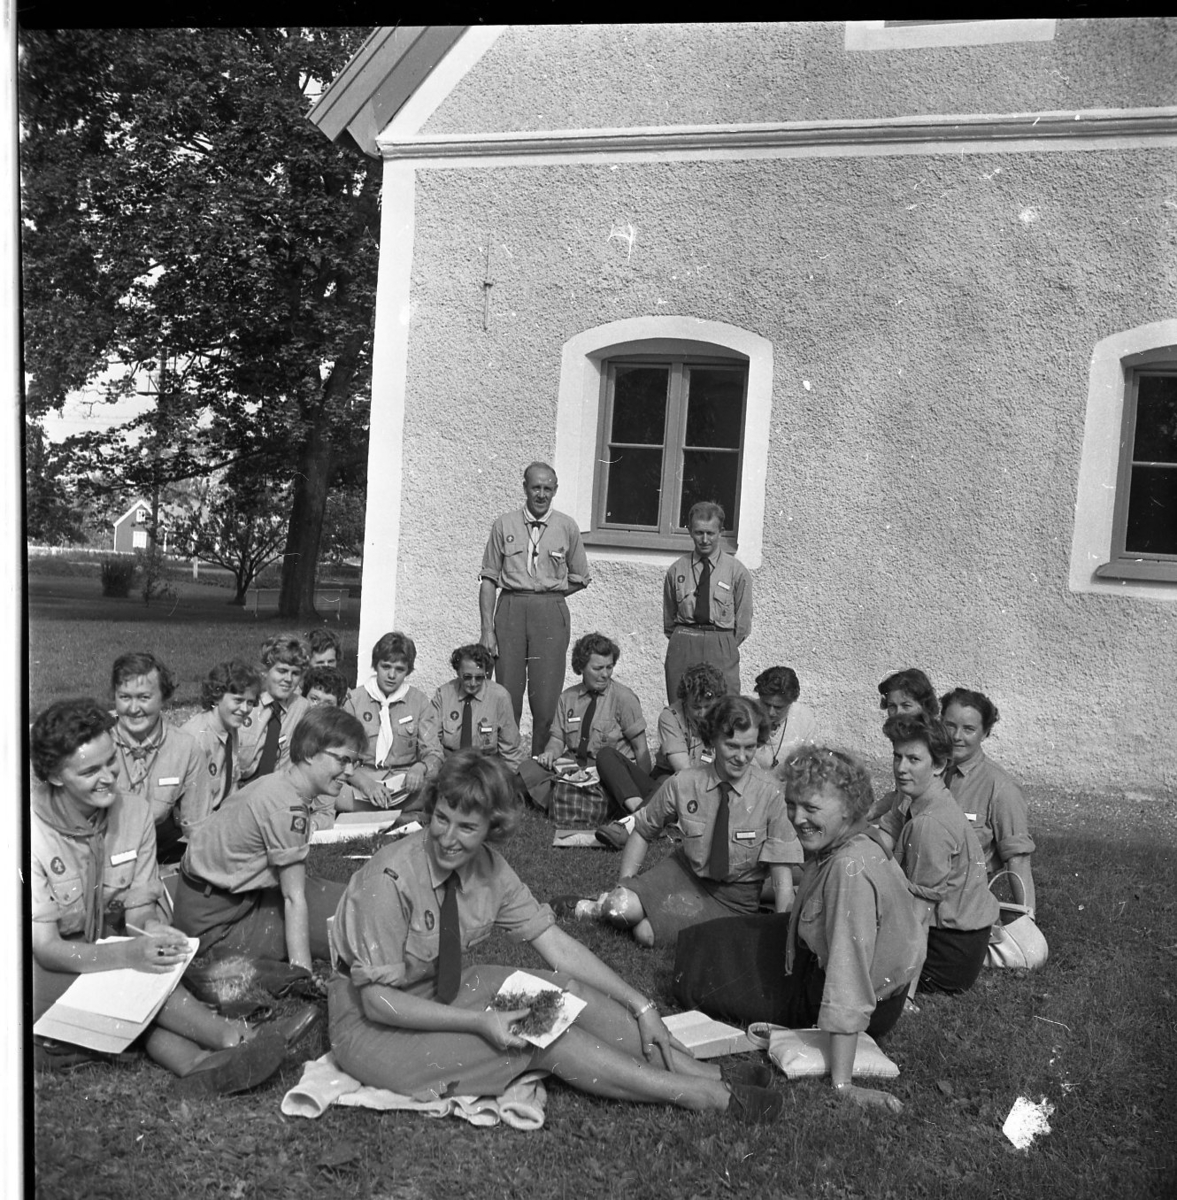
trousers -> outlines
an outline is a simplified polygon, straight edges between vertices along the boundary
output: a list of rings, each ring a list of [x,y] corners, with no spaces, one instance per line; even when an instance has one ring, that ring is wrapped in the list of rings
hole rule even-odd
[[[526,688],[532,720],[531,755],[542,753],[548,742],[551,725],[564,682],[570,634],[570,619],[566,599],[559,593],[504,592],[499,595],[494,622],[498,651],[495,672],[496,681],[508,690],[517,723],[521,717],[524,692]]]

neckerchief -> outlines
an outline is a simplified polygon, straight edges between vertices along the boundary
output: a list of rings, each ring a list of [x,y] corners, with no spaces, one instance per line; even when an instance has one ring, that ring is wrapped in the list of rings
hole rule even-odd
[[[165,736],[165,724],[161,716],[152,735],[142,741],[126,737],[117,723],[111,731],[119,753],[123,779],[128,790],[137,792],[141,790],[162,747]]]
[[[409,686],[407,681],[387,696],[381,691],[374,673],[365,683],[365,689],[370,697],[380,705],[379,730],[375,754],[375,763],[377,767],[384,763],[391,750],[393,741],[390,713],[390,706],[403,698],[407,693]]]

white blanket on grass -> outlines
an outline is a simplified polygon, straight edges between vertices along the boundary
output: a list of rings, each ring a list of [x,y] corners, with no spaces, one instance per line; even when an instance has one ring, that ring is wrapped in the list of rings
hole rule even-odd
[[[457,1116],[476,1126],[494,1126],[501,1122],[521,1131],[538,1130],[545,1124],[546,1090],[542,1081],[548,1072],[530,1071],[517,1078],[500,1097],[458,1096],[422,1101],[385,1089],[363,1085],[337,1065],[330,1051],[317,1060],[305,1063],[299,1083],[282,1097],[281,1110],[285,1115],[318,1118],[333,1104],[364,1107],[387,1111],[399,1110],[419,1112],[432,1117]]]

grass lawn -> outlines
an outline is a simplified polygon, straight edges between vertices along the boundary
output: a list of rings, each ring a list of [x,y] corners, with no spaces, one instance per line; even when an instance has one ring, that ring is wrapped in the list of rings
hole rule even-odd
[[[298,1081],[302,1063],[327,1049],[317,1033],[291,1052],[279,1077],[249,1095],[214,1101],[178,1101],[170,1095],[171,1076],[147,1062],[33,1077],[30,1104],[36,1138],[27,1173],[43,1200],[115,1197],[364,1197],[410,1200],[504,1197],[764,1197],[897,1198],[1173,1197],[1177,1191],[1177,814],[1173,803],[1120,802],[1040,788],[1031,795],[1040,921],[1051,944],[1050,962],[1038,973],[986,972],[972,992],[956,999],[921,997],[921,1013],[904,1017],[883,1046],[902,1068],[899,1079],[882,1084],[907,1106],[900,1118],[841,1105],[825,1081],[777,1082],[786,1095],[785,1115],[774,1125],[744,1128],[724,1118],[594,1100],[552,1080],[545,1128],[535,1133],[473,1128],[459,1121],[334,1107],[315,1122],[280,1115],[280,1097]],[[56,695],[100,686],[124,639],[150,627],[155,650],[178,665],[190,688],[212,645],[254,647],[273,622],[71,622],[34,610],[30,639],[33,708]],[[620,856],[603,851],[551,849],[551,826],[531,812],[504,853],[541,899],[566,890],[594,894],[615,879]],[[671,952],[639,950],[627,937],[604,927],[576,924],[571,930],[629,979],[669,1007]],[[1025,1152],[1013,1150],[1000,1129],[1018,1095],[1055,1104],[1051,1133]],[[537,955],[496,935],[479,955],[485,960],[539,966]],[[324,848],[314,849],[311,868],[341,878],[357,865]]]

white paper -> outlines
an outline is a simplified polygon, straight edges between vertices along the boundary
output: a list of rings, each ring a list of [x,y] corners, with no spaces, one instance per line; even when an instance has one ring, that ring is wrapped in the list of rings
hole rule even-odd
[[[362,837],[369,837],[375,834],[384,833],[389,840],[394,840],[421,829],[422,825],[417,821],[412,821],[393,830],[393,821],[384,816],[380,823],[353,823],[341,825],[337,823],[332,829],[313,831],[310,840],[311,845],[335,844]]]
[[[1025,1150],[1032,1144],[1036,1137],[1050,1133],[1052,1129],[1047,1119],[1055,1110],[1054,1106],[1043,1097],[1037,1104],[1026,1097],[1019,1096],[1015,1101],[1002,1128],[1003,1133],[1018,1150]]]
[[[548,1032],[540,1035],[518,1034],[526,1041],[540,1048],[545,1048],[555,1041],[575,1020],[587,1004],[581,999],[564,990],[562,997],[560,1010],[555,1022]],[[558,990],[552,983],[521,971],[516,971],[504,981],[497,994],[522,993],[531,998],[545,991]]]

